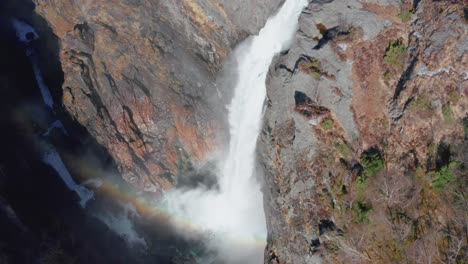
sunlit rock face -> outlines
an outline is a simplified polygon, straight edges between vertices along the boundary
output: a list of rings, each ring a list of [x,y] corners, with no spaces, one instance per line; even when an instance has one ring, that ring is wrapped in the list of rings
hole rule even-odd
[[[267,83],[268,106],[266,111],[264,127],[259,145],[259,158],[265,170],[265,207],[269,237],[265,255],[265,263],[375,263],[424,262],[436,258],[449,262],[454,258],[453,247],[444,243],[448,231],[452,245],[465,245],[466,207],[457,206],[457,195],[451,191],[466,192],[467,132],[467,66],[466,9],[460,1],[400,1],[384,0],[344,1],[318,0],[310,2],[300,19],[300,27],[290,50],[273,63]],[[456,258],[465,259],[467,254],[460,251]],[[409,230],[425,230],[416,235]]]
[[[55,50],[59,55],[64,81],[56,95],[63,103],[68,113],[80,123],[105,147],[117,164],[125,179],[140,190],[155,192],[170,188],[177,183],[177,175],[188,174],[195,168],[202,166],[216,148],[225,130],[225,103],[229,101],[229,87],[217,87],[215,83],[216,77],[232,48],[244,38],[260,29],[268,17],[278,8],[281,1],[245,1],[241,3],[230,1],[98,1],[76,0],[72,1],[36,1],[36,12],[46,19],[61,45]]]

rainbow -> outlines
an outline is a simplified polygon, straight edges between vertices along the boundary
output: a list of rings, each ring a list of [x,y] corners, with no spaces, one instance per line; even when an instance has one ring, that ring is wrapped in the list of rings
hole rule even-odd
[[[93,191],[99,196],[102,195],[121,204],[130,204],[135,207],[140,216],[151,222],[166,224],[172,227],[181,233],[201,234],[205,233],[206,229],[196,224],[189,219],[182,215],[176,215],[168,210],[163,201],[155,201],[158,199],[146,199],[141,195],[132,190],[122,190],[117,182],[111,180],[108,172],[101,168],[91,165],[93,162],[83,156],[78,156],[58,147],[57,149],[66,167],[75,180],[82,183],[91,180],[98,179],[103,183]],[[234,243],[246,248],[259,249],[263,249],[265,245],[265,238],[258,236],[254,237],[236,237]],[[27,122],[33,116],[32,111],[37,109],[28,109],[24,105],[16,110],[16,118],[19,123],[20,127],[27,131],[33,131],[31,123]],[[38,123],[42,123],[43,120],[39,120]]]
[[[113,200],[122,204],[130,204],[134,206],[139,215],[148,221],[160,224],[166,224],[173,227],[182,234],[188,232],[191,234],[202,234],[206,232],[206,229],[193,223],[191,220],[181,215],[173,215],[164,204],[163,199],[156,201],[152,201],[131,190],[122,190],[119,185],[111,180],[106,172],[101,169],[90,167],[88,162],[75,156],[69,155],[63,155],[65,162],[74,175],[83,182],[94,179],[99,179],[103,183],[94,190],[99,195],[104,195]],[[263,237],[257,236],[252,238],[236,237],[234,243],[244,247],[263,249],[266,242]]]

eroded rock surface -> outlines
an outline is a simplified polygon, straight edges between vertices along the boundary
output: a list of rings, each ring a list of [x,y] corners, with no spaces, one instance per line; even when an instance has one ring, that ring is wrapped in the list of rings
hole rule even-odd
[[[91,1],[87,0],[65,1],[36,1],[36,12],[46,19],[60,43],[60,60],[65,79],[61,90],[64,107],[81,124],[105,147],[116,162],[124,178],[140,190],[154,191],[169,188],[177,183],[177,175],[186,174],[195,167],[203,165],[217,144],[223,130],[224,104],[230,98],[221,98],[227,87],[216,87],[215,78],[231,50],[237,43],[250,34],[257,32],[267,19],[277,8],[281,1],[219,1],[197,0],[159,1],[134,0],[128,1]]]
[[[432,258],[442,262],[459,261],[467,257],[466,235],[462,230],[466,229],[466,200],[467,166],[466,120],[467,116],[467,71],[468,56],[466,49],[467,30],[466,5],[459,1],[312,1],[303,13],[293,46],[272,65],[268,82],[268,104],[264,127],[259,145],[259,160],[264,164],[265,178],[264,197],[269,234],[264,263],[382,263],[425,262]]]

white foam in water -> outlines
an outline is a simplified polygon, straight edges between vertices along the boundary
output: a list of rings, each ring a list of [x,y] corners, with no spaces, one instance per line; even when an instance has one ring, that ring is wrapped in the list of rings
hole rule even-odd
[[[274,17],[270,18],[260,33],[236,53],[238,80],[229,109],[230,139],[229,151],[221,170],[217,177],[220,187],[219,191],[200,188],[191,190],[174,190],[166,195],[168,209],[175,217],[184,219],[197,228],[212,234],[211,244],[218,252],[221,258],[227,263],[263,263],[263,253],[267,234],[265,218],[263,208],[263,199],[259,183],[255,180],[254,169],[256,164],[255,153],[257,138],[261,128],[262,111],[266,93],[265,83],[268,70],[274,56],[287,47],[297,29],[298,18],[302,10],[307,4],[308,0],[287,0],[278,13]]]
[[[51,166],[59,175],[63,181],[69,189],[76,192],[80,198],[80,204],[82,208],[85,208],[88,201],[93,198],[94,192],[78,184],[74,181],[56,149],[52,146],[51,145],[43,154],[42,158],[43,162]]]

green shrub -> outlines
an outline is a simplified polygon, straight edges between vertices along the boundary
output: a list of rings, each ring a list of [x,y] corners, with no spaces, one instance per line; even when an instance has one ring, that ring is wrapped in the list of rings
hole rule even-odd
[[[312,73],[312,77],[316,80],[320,80],[321,76],[321,73],[315,71],[313,72]]]
[[[357,216],[357,223],[368,223],[369,221],[368,216],[370,212],[372,209],[371,205],[365,201],[361,200],[358,200],[357,202],[353,204],[353,209]]]
[[[448,104],[447,104],[442,107],[442,113],[445,121],[450,122],[454,121],[453,120],[453,111],[450,105]]]
[[[341,154],[342,157],[346,158],[352,156],[353,152],[352,148],[345,143],[341,143],[337,145],[336,146],[337,151]]]
[[[319,60],[317,58],[313,57],[309,60],[309,62],[308,67],[315,70],[320,71],[321,69],[321,64]]]
[[[394,41],[392,41],[388,44],[384,58],[385,63],[398,69],[402,69],[407,50],[407,47],[402,43],[398,40]]]
[[[313,57],[308,61],[307,68],[311,71],[311,75],[315,78],[313,79],[319,80],[321,76],[323,73],[323,69],[321,63],[317,58]]]
[[[361,159],[361,163],[364,169],[364,174],[367,175],[373,175],[380,171],[380,170],[384,168],[384,160],[382,156],[378,154],[364,154]]]
[[[432,185],[434,189],[439,190],[443,190],[450,183],[454,180],[454,176],[453,171],[455,166],[456,168],[457,164],[458,163],[452,162],[451,163],[447,165],[442,167],[439,171],[435,172],[435,173],[432,179]]]
[[[429,144],[428,148],[427,152],[428,150],[428,156],[434,159],[438,156],[437,155],[438,145],[434,143],[430,143],[432,144]]]
[[[419,166],[416,168],[415,175],[418,179],[423,179],[425,175],[424,172],[423,168],[420,166]]]
[[[413,11],[411,10],[402,10],[398,15],[398,16],[402,21],[402,22],[406,23],[410,20],[412,15],[413,15]]]
[[[326,118],[322,123],[322,128],[325,130],[332,130],[334,126],[334,121],[330,118]]]
[[[367,181],[367,177],[363,176],[359,176],[357,179],[356,185],[357,193],[359,198],[364,198],[365,192],[367,188],[368,184]]]
[[[409,108],[411,111],[422,112],[428,112],[433,110],[433,107],[431,102],[428,98],[421,96],[412,101],[409,107]]]

